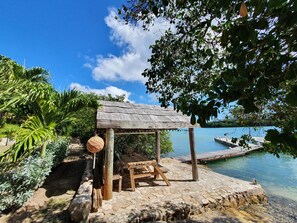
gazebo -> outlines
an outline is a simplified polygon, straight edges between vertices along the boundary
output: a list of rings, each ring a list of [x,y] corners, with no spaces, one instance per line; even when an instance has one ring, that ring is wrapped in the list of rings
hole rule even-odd
[[[156,160],[158,164],[160,161],[160,130],[175,130],[179,128],[189,128],[189,137],[191,157],[192,167],[192,177],[194,181],[198,181],[198,173],[195,149],[194,132],[194,127],[199,127],[199,125],[191,125],[189,117],[172,109],[174,108],[162,108],[159,106],[129,103],[125,102],[99,101],[101,107],[97,110],[96,123],[97,131],[105,131],[106,135],[105,152],[105,182],[103,198],[106,200],[112,199],[113,175],[114,149],[114,136],[117,134],[137,134],[154,133],[156,138]]]

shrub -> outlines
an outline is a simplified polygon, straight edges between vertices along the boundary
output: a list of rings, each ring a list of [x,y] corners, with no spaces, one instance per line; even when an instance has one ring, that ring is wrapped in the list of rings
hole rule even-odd
[[[16,167],[9,171],[5,172],[0,175],[0,212],[9,209],[14,209],[19,207],[31,197],[36,189],[42,185],[44,181],[51,171],[52,168],[62,161],[66,154],[68,144],[65,139],[61,139],[51,143],[47,146],[47,153],[45,158],[41,158],[39,151],[29,157],[22,160]]]
[[[60,138],[60,139],[54,142],[50,143],[47,147],[47,153],[49,154],[53,154],[53,167],[55,167],[60,163],[61,163],[67,154],[68,150],[69,142],[70,141],[65,138]]]
[[[125,153],[136,152],[144,155],[148,157],[149,158],[154,158],[156,154],[155,153],[156,142],[155,135],[153,134],[140,134],[138,135],[118,135],[115,139],[115,148],[117,153],[121,154]],[[166,154],[173,151],[173,149],[171,139],[171,134],[167,131],[161,131],[160,136],[160,140],[161,154]]]

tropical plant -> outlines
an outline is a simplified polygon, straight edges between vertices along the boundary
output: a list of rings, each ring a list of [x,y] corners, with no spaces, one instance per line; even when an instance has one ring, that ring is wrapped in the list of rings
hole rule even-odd
[[[8,150],[1,154],[0,159],[7,162],[16,161],[23,156],[27,156],[37,149],[41,147],[41,157],[45,157],[45,150],[49,141],[51,141],[66,128],[68,124],[74,121],[74,114],[82,108],[89,107],[97,108],[97,101],[93,98],[88,97],[84,94],[75,90],[60,92],[55,91],[51,85],[47,81],[47,73],[42,69],[37,68],[28,70],[2,56],[2,61],[0,61],[1,79],[6,85],[1,87],[0,95],[2,100],[0,107],[0,112],[9,112],[17,114],[20,109],[24,109],[22,115],[22,123],[15,136],[16,143]]]
[[[67,125],[75,120],[74,115],[79,110],[88,106],[97,107],[97,102],[88,100],[82,93],[73,90],[71,91],[67,91],[60,93],[53,91],[51,95],[46,99],[35,100],[31,105],[30,109],[34,110],[34,113],[22,124],[15,137],[16,143],[10,148],[12,149],[6,151],[3,157],[9,158],[14,161],[24,155],[28,155],[41,146],[41,157],[45,157],[45,149],[49,141],[55,139],[56,135],[62,132]]]
[[[30,157],[27,157],[20,161],[18,165],[13,167],[10,171],[2,172],[4,167],[3,164],[0,164],[1,171],[0,178],[0,213],[5,210],[18,208],[20,206],[30,198],[36,189],[43,184],[44,181],[53,168],[63,160],[67,153],[68,144],[68,140],[62,139],[64,138],[60,138],[56,141],[51,143],[47,146],[48,154],[44,159],[40,157],[39,151],[35,151]]]
[[[19,128],[19,126],[14,124],[3,124],[5,125],[1,128],[0,129],[0,138],[6,138],[6,146],[8,146],[9,141],[12,140],[16,133]]]

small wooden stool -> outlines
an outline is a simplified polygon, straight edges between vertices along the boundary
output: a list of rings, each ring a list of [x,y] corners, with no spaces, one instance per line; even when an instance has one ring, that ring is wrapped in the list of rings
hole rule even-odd
[[[118,180],[118,192],[121,192],[122,188],[122,176],[119,174],[115,174],[117,175],[113,175],[113,181],[116,180]]]
[[[122,176],[120,174],[116,174],[114,175],[113,176],[113,181],[118,180],[118,192],[121,192],[122,188]],[[105,173],[105,165],[103,168],[103,173]],[[103,185],[103,189],[104,191],[104,187]]]

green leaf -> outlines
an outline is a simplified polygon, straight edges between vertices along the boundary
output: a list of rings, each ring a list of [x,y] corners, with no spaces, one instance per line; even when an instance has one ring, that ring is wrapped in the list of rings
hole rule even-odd
[[[159,11],[158,8],[159,7],[153,6],[152,10],[155,16],[157,16]]]
[[[208,56],[212,55],[212,53],[211,49],[208,48],[205,52],[207,56],[208,54]]]
[[[286,4],[287,0],[272,0],[268,2],[268,5],[270,9],[277,8],[281,7],[285,2]]]
[[[221,38],[221,42],[222,46],[227,46],[228,40],[228,31],[227,30],[223,30]]]
[[[297,93],[294,91],[289,92],[286,96],[286,102],[291,105],[293,106],[297,106]]]
[[[168,6],[168,2],[169,4],[168,0],[162,0],[162,2],[164,6]]]
[[[294,80],[292,79],[297,78],[297,66],[296,64],[293,64],[289,65],[289,66],[286,72],[285,73],[285,79],[288,80]]]
[[[262,18],[255,24],[255,28],[258,29],[264,29],[268,27],[268,25],[269,25],[267,20],[265,19],[267,18]]]
[[[221,74],[223,79],[228,83],[232,83],[234,79],[234,76],[226,71]]]
[[[261,0],[256,1],[257,3],[257,4],[255,8],[254,15],[253,14],[254,18],[258,16],[258,15],[264,11],[265,6],[265,2]]]
[[[213,65],[213,61],[211,57],[205,64],[206,65],[204,65],[206,69],[211,69],[212,65]]]
[[[238,31],[238,36],[241,41],[246,42],[250,39],[249,38],[250,35],[248,27],[245,25],[241,25],[241,27],[240,25],[238,29],[237,33]]]
[[[278,130],[274,129],[270,129],[269,131],[268,129],[266,136],[265,135],[265,140],[272,142],[274,142],[274,140],[278,138],[279,134]]]

